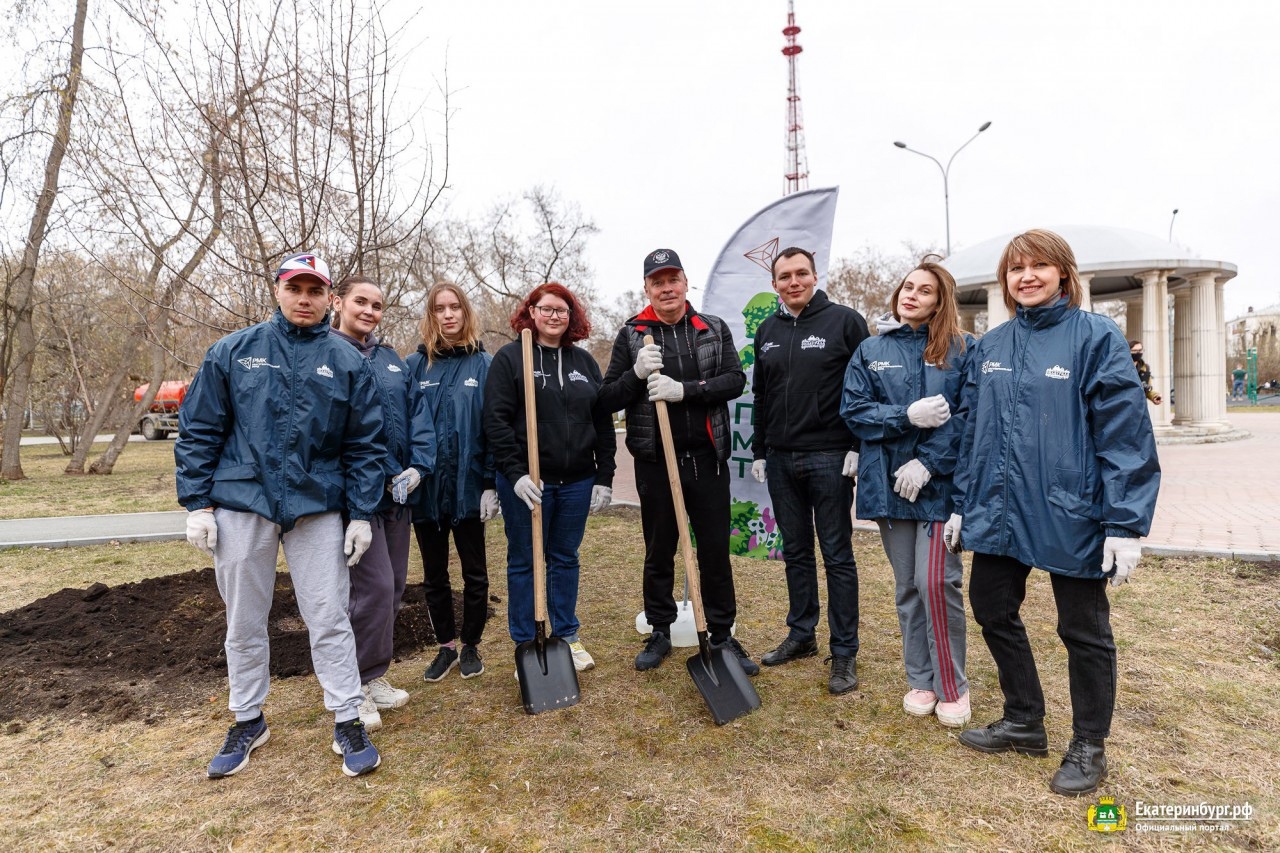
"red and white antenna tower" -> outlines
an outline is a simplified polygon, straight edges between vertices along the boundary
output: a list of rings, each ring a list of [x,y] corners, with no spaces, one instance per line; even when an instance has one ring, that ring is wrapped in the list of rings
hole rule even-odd
[[[802,113],[797,84],[796,65],[797,56],[803,51],[802,46],[796,43],[796,37],[802,30],[795,22],[794,0],[788,0],[787,26],[782,30],[787,42],[781,53],[787,58],[789,80],[787,102],[787,134],[786,138],[787,162],[785,178],[784,195],[808,188],[807,158],[805,148]]]

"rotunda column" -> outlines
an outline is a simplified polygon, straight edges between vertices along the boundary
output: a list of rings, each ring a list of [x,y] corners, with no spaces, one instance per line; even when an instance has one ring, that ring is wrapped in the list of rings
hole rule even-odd
[[[1078,273],[1081,286],[1081,310],[1093,312],[1091,292],[1091,282],[1095,274],[1093,273]]]
[[[1141,337],[1147,362],[1152,372],[1151,384],[1153,389],[1161,396],[1163,403],[1150,409],[1153,426],[1157,431],[1167,431],[1170,427],[1169,381],[1170,372],[1167,291],[1167,271],[1151,270],[1139,275],[1143,290],[1143,333]]]
[[[986,284],[988,322],[987,323],[987,332],[1011,318],[1004,301],[1004,292],[1002,283]]]
[[[1224,356],[1223,327],[1218,324],[1216,277],[1215,272],[1202,272],[1191,276],[1191,325],[1193,361],[1188,390],[1194,399],[1191,426],[1217,431],[1225,428],[1219,413],[1225,405],[1220,402],[1226,394]]]
[[[1183,389],[1190,390],[1193,370],[1193,341],[1190,310],[1191,290],[1186,286],[1173,292],[1174,340],[1174,379],[1172,387],[1174,392],[1172,424],[1182,427],[1202,418],[1204,414],[1196,410],[1197,398],[1191,394],[1184,394]]]

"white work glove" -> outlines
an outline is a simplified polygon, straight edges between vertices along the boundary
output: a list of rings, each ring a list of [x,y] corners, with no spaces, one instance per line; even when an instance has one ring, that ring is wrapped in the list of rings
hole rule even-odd
[[[514,486],[513,490],[518,497],[526,504],[531,511],[535,504],[541,505],[541,496],[542,492],[540,486],[534,483],[530,476],[527,474],[521,477]]]
[[[344,552],[347,557],[347,566],[351,567],[357,564],[368,549],[372,542],[372,531],[370,522],[366,520],[351,520],[347,526],[344,541]]]
[[[755,480],[760,483],[764,483],[767,478],[766,468],[767,466],[766,460],[754,460],[751,469],[751,473]]]
[[[846,455],[843,466],[842,475],[856,480],[858,471],[859,455],[857,451],[849,451]]]
[[[500,502],[496,490],[492,489],[488,489],[483,491],[480,502],[480,521],[485,522],[490,521],[498,517],[500,513]]]
[[[662,349],[656,344],[650,344],[644,346],[638,351],[633,369],[638,378],[645,381],[654,372],[660,370],[663,366]]]
[[[421,477],[416,468],[410,467],[392,479],[389,490],[395,503],[400,504],[406,503],[409,494],[417,488],[421,481]]]
[[[648,393],[648,401],[653,402],[662,400],[670,402],[678,402],[683,399],[684,393],[683,383],[659,373],[650,375],[647,383]]]
[[[1141,555],[1141,545],[1139,539],[1114,536],[1107,536],[1104,541],[1104,549],[1102,565],[1102,571],[1106,574],[1110,573],[1114,563],[1114,574],[1111,578],[1111,585],[1115,587],[1127,582]]]
[[[935,428],[944,424],[951,416],[949,405],[943,395],[939,394],[931,397],[920,399],[908,406],[907,415],[911,424],[920,428]]]
[[[962,550],[961,537],[962,515],[953,513],[945,524],[943,533],[944,541],[948,549],[955,554],[959,554]]]
[[[916,459],[912,459],[895,471],[896,480],[893,491],[911,503],[917,499],[920,490],[931,480],[931,474],[925,466]]]
[[[213,558],[217,542],[218,532],[216,521],[212,510],[201,509],[189,512],[186,524],[186,536],[188,543]]]
[[[611,487],[599,485],[594,485],[591,494],[589,510],[590,514],[595,514],[607,508],[611,502],[612,491]]]

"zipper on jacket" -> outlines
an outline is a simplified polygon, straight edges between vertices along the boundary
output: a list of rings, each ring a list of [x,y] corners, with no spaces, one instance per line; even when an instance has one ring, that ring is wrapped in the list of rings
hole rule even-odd
[[[299,366],[297,349],[298,341],[296,334],[292,336],[285,332],[286,344],[290,347],[289,356],[292,368],[290,372],[289,417],[288,427],[285,431],[285,439],[279,448],[280,458],[279,478],[280,482],[280,503],[276,510],[277,518],[283,520],[285,508],[288,504],[287,452],[292,443],[293,432],[296,427],[296,407]]]
[[[1009,467],[1011,451],[1017,418],[1018,402],[1020,398],[1020,390],[1025,370],[1025,358],[1029,343],[1030,329],[1026,329],[1026,337],[1020,353],[1018,345],[1019,328],[1014,326],[1014,354],[1017,370],[1011,403],[1010,423],[1006,438],[1006,448],[1004,462],[1004,476],[1002,485],[1001,534],[1001,551],[1007,550],[1009,532],[1008,525],[1009,514],[1008,501],[1010,471]]]

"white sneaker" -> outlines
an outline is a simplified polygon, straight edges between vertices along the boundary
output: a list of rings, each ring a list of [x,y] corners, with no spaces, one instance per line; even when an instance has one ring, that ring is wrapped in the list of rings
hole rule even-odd
[[[590,654],[586,651],[580,640],[569,644],[572,654],[575,670],[580,671],[585,671],[594,668],[595,664],[594,660]]]
[[[379,729],[382,724],[380,713],[375,703],[369,694],[368,687],[361,687],[364,694],[364,699],[358,709],[360,719],[367,731],[373,731]]]
[[[959,728],[971,719],[970,696],[968,690],[954,702],[938,702],[935,711],[939,723],[948,727]]]
[[[384,676],[369,681],[363,688],[366,694],[374,703],[379,710],[393,709],[402,707],[408,702],[409,698],[407,691],[392,687]]]
[[[938,698],[935,692],[912,688],[903,698],[903,708],[906,713],[916,716],[928,716],[932,714],[938,703]]]

